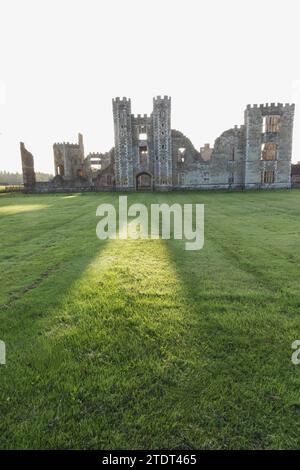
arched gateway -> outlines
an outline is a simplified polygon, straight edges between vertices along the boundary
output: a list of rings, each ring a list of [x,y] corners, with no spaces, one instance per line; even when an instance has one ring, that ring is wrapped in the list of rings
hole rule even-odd
[[[136,175],[136,190],[144,190],[151,191],[153,188],[153,179],[151,174],[147,172],[142,172]]]

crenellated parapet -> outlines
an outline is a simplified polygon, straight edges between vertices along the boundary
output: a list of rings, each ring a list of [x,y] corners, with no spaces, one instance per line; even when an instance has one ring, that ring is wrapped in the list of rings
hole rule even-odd
[[[115,97],[117,98],[113,98],[112,101],[113,105],[114,103],[117,104],[126,104],[131,106],[131,99],[129,98],[124,97],[120,98],[121,97]]]
[[[295,104],[285,103],[286,104],[271,102],[273,103],[257,104],[248,104],[246,108],[247,109],[259,109],[264,111],[281,110],[294,110],[295,108]]]
[[[162,96],[159,95],[153,98],[153,105],[156,104],[162,103],[167,104],[167,105],[171,103],[171,97],[166,95]]]

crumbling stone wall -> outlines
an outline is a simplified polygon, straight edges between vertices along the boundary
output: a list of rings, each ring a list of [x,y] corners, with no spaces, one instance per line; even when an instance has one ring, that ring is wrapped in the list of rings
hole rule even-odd
[[[25,189],[25,190],[29,190],[35,187],[36,180],[34,168],[34,159],[32,154],[25,148],[25,145],[22,141],[20,144],[21,157],[22,165],[23,181]]]
[[[200,148],[200,152],[201,156],[204,161],[209,161],[211,158],[213,152],[213,148],[211,148],[209,143],[207,143],[202,147]]]
[[[228,187],[237,188],[242,187],[244,183],[244,170],[245,148],[245,126],[235,127],[224,132],[216,139],[209,166],[209,183],[215,185],[228,185]]]
[[[113,163],[109,164],[106,168],[99,172],[95,180],[94,181],[95,188],[98,190],[114,190],[115,188],[115,175],[114,170]]]

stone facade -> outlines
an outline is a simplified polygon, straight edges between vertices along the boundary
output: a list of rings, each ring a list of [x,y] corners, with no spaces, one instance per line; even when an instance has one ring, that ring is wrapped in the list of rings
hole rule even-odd
[[[54,166],[55,176],[60,176],[68,181],[73,180],[85,174],[84,155],[83,137],[82,134],[78,134],[78,144],[64,143],[56,143],[53,145],[54,159]]]
[[[244,123],[240,126],[236,126],[224,132],[216,139],[213,148],[206,144],[198,150],[185,135],[171,127],[171,97],[159,97],[153,98],[153,109],[150,115],[134,115],[131,111],[131,100],[126,98],[116,98],[112,100],[115,146],[107,153],[92,153],[85,157],[84,153],[83,136],[78,134],[78,144],[62,143],[53,145],[55,176],[52,182],[34,185],[32,173],[33,166],[23,165],[25,187],[38,191],[87,190],[115,190],[120,191],[190,189],[222,189],[287,188],[291,187],[291,166],[293,123],[295,106],[291,104],[282,104],[248,105],[244,114]]]
[[[245,119],[246,133],[245,140],[246,144],[245,163],[245,188],[272,186],[277,187],[290,187],[291,183],[292,134],[293,133],[294,105],[285,104],[287,105],[271,103],[271,105],[247,106],[245,113]]]

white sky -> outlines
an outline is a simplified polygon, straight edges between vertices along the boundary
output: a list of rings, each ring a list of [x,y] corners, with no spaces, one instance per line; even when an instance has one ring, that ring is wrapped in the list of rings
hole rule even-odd
[[[52,143],[63,141],[76,142],[78,131],[83,132],[86,154],[91,151],[108,151],[113,145],[112,97],[123,96],[132,97],[132,113],[151,113],[153,95],[172,95],[172,127],[185,133],[198,148],[207,142],[213,143],[220,133],[236,124],[243,124],[243,112],[247,103],[296,102],[293,160],[300,161],[300,105],[300,62],[299,57],[300,35],[300,0],[261,0],[257,1],[225,0],[0,0],[0,169],[21,171],[19,142],[23,141],[34,156],[36,170],[53,172]]]

